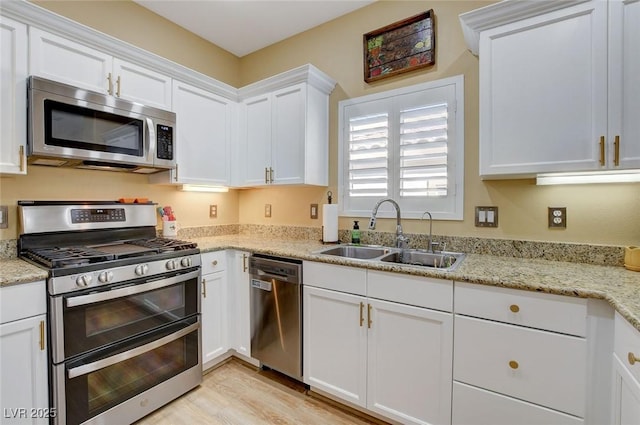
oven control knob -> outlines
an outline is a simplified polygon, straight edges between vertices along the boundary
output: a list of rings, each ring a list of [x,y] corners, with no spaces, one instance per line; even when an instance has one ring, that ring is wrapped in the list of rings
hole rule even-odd
[[[168,260],[166,264],[166,268],[169,270],[174,270],[176,267],[176,261],[174,260]]]
[[[88,286],[91,282],[92,278],[91,275],[80,275],[82,276],[78,276],[76,280],[76,285],[79,287],[84,287]]]
[[[149,268],[147,264],[142,264],[135,267],[135,274],[138,276],[143,276],[147,274]]]
[[[107,272],[101,272],[98,277],[99,282],[104,283],[108,283],[112,281],[114,276],[113,273],[114,272],[109,271]]]
[[[192,264],[191,258],[187,258],[189,257],[181,259],[180,263],[182,267],[190,267]]]

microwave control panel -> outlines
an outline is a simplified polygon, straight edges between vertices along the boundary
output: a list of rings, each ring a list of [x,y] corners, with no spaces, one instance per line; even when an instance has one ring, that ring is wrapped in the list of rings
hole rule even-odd
[[[173,132],[173,127],[165,125],[158,124],[156,129],[157,139],[157,159],[174,160]]]

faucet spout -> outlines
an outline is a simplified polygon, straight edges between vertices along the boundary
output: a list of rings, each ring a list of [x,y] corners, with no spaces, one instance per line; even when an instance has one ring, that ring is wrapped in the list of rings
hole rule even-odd
[[[432,216],[430,212],[426,211],[426,213],[425,211],[420,219],[424,219],[425,215],[428,215],[429,219],[429,228],[428,247],[428,252],[435,252],[433,251],[432,234]]]
[[[408,238],[403,235],[403,231],[401,223],[401,212],[400,207],[397,202],[390,198],[386,198],[377,202],[373,209],[370,220],[369,225],[369,230],[374,230],[376,223],[376,218],[380,205],[385,202],[388,202],[392,204],[396,210],[397,215],[396,236],[396,244],[398,248],[406,248],[408,244]]]

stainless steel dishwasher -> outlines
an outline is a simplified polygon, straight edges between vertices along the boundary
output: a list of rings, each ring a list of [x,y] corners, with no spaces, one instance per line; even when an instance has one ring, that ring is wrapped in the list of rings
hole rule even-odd
[[[259,360],[261,364],[301,381],[302,372],[302,262],[299,260],[255,254],[250,257],[250,275],[251,289],[250,293],[251,351],[251,357]]]

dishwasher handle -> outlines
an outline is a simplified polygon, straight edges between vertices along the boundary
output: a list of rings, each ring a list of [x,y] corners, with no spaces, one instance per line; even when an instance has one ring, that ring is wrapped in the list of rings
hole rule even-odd
[[[255,270],[252,276],[256,277],[260,279],[274,279],[283,282],[298,284],[299,282],[297,276],[291,276],[284,274],[273,273],[273,272],[268,273],[262,270]]]

